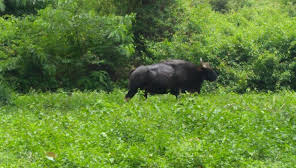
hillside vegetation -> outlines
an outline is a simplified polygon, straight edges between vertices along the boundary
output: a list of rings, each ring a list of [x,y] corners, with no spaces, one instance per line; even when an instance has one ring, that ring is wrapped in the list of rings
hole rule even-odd
[[[165,0],[161,1],[151,0],[124,0],[120,1],[112,0],[59,0],[29,1],[16,0],[18,1],[0,1],[0,7],[2,15],[0,19],[0,74],[1,82],[8,85],[17,91],[26,92],[32,89],[46,91],[61,88],[68,90],[76,89],[87,90],[97,89],[110,91],[115,87],[127,87],[127,77],[130,70],[138,65],[155,63],[161,60],[175,58],[188,60],[198,64],[200,58],[211,63],[220,76],[218,82],[208,86],[208,91],[220,88],[241,93],[251,90],[270,91],[285,89],[296,89],[296,64],[295,60],[296,46],[295,0],[264,0],[260,1],[248,0]]]
[[[283,92],[276,94],[247,94],[241,95],[230,93],[199,95],[183,95],[177,100],[173,95],[151,96],[146,100],[140,95],[135,96],[129,103],[125,103],[123,99],[125,93],[119,90],[108,94],[103,92],[75,92],[71,94],[64,92],[39,94],[35,93],[19,96],[15,99],[15,105],[6,106],[0,109],[1,118],[0,125],[0,167],[49,167],[77,168],[88,167],[164,167],[188,168],[205,167],[221,167],[225,168],[240,167],[274,167],[281,168],[294,167],[296,162],[296,122],[296,102],[295,93],[289,92]]]

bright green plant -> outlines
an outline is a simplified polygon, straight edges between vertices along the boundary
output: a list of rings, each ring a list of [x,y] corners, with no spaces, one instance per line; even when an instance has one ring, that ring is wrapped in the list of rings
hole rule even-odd
[[[228,12],[232,10],[237,10],[243,7],[250,7],[254,2],[251,0],[209,0],[209,2],[214,10],[217,11],[218,11],[223,13]]]
[[[10,104],[12,101],[12,90],[7,87],[7,86],[2,83],[0,83],[0,106]]]
[[[55,8],[49,7],[43,10],[39,11],[39,16],[33,17],[28,16],[22,19],[10,18],[6,21],[3,21],[3,25],[7,24],[14,28],[5,31],[2,41],[10,45],[4,47],[5,51],[3,55],[10,64],[9,70],[3,71],[4,75],[10,83],[15,83],[19,90],[23,91],[27,91],[31,88],[45,90],[54,90],[61,87],[71,89],[75,88],[88,89],[103,89],[110,90],[110,75],[115,80],[122,77],[123,74],[118,72],[124,72],[130,56],[134,51],[131,31],[131,27],[133,16],[99,16],[93,11],[87,12],[80,8],[80,1],[73,1],[69,4],[61,3],[59,8]],[[3,69],[9,69],[7,64]],[[92,83],[91,85],[85,83]]]
[[[288,13],[282,5],[276,2],[265,1],[261,3],[253,1],[247,2],[241,1],[243,7],[223,14],[213,11],[211,5],[206,3],[187,3],[179,4],[182,10],[175,11],[174,15],[181,16],[182,19],[178,20],[173,36],[158,42],[152,41],[147,41],[148,50],[152,56],[148,61],[151,62],[172,58],[185,59],[198,64],[200,58],[210,62],[218,73],[219,75],[218,81],[219,85],[233,91],[240,92],[244,92],[249,89],[268,90],[274,90],[291,88],[295,88],[295,83],[291,82],[294,79],[292,70],[288,67],[294,67],[290,65],[294,61],[294,45],[296,24],[294,19],[290,18]],[[261,55],[272,55],[275,62],[266,58]],[[270,71],[266,71],[270,66],[274,66]],[[268,65],[270,61],[275,64]],[[227,0],[227,3],[234,4]],[[258,8],[252,8],[253,5]]]
[[[278,80],[278,67],[279,63],[277,58],[275,55],[267,53],[261,56],[255,61],[253,69],[254,76],[253,78],[255,79],[251,79],[251,83],[253,84],[256,89],[263,90],[265,89],[270,90],[275,90],[276,85]]]
[[[296,160],[295,156],[296,148],[295,126],[296,122],[295,107],[296,100],[294,92],[286,91],[272,94],[268,93],[258,93],[236,94],[232,93],[198,94],[182,94],[177,100],[172,94],[151,96],[145,99],[141,95],[137,95],[129,102],[124,101],[125,91],[115,89],[112,93],[98,92],[67,92],[60,90],[55,93],[41,93],[31,92],[25,95],[20,95],[14,100],[14,104],[0,107],[1,118],[0,131],[0,167],[109,167],[186,167],[190,168],[203,167],[223,167],[227,168],[236,167],[293,167]]]
[[[211,0],[200,0],[196,1],[186,0],[165,0],[161,1],[147,0],[124,0],[120,1],[112,0],[60,0],[55,3],[51,1],[42,1],[44,9],[40,10],[37,3],[33,10],[39,15],[15,18],[7,15],[0,19],[0,72],[6,81],[23,92],[31,89],[54,90],[58,88],[73,89],[101,89],[110,90],[114,85],[127,87],[128,71],[142,64],[151,64],[166,59],[184,59],[197,64],[201,58],[210,62],[219,75],[217,83],[206,84],[205,91],[223,87],[230,91],[234,91],[242,93],[251,89],[264,90],[295,89],[295,51],[296,23],[294,17],[295,5],[293,0],[260,1],[248,0],[225,0],[221,1]],[[9,1],[20,6],[25,6],[35,1],[18,1]],[[264,71],[272,59],[275,63],[271,73]],[[7,7],[6,1],[0,1],[0,8]]]

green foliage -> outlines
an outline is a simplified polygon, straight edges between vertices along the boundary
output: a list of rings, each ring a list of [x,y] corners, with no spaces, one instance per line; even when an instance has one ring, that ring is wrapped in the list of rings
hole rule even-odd
[[[12,90],[10,89],[1,82],[0,85],[0,106],[10,104],[12,100]]]
[[[167,38],[171,38],[175,32],[176,27],[175,26],[180,18],[176,14],[175,16],[176,11],[183,10],[178,6],[184,2],[178,0],[164,0],[160,1],[150,0],[142,0],[139,6],[132,11],[136,13],[136,21],[133,27],[133,33],[134,35],[136,52],[133,58],[133,64],[137,65],[145,63],[151,63],[155,61],[154,54],[149,51],[149,43],[158,42],[163,40]]]
[[[163,59],[176,58],[189,60],[197,64],[200,58],[210,62],[219,74],[218,82],[220,86],[228,88],[230,90],[238,92],[245,92],[250,89],[264,90],[273,90],[291,88],[295,88],[293,71],[290,64],[294,62],[294,47],[296,34],[294,30],[296,25],[295,19],[290,17],[287,11],[278,3],[270,3],[256,3],[257,8],[248,7],[248,5],[233,11],[222,14],[213,11],[211,5],[204,3],[195,4],[193,3],[183,4],[179,7],[184,9],[182,13],[176,12],[174,15],[183,17],[175,28],[176,31],[171,38],[167,38],[159,42],[151,41],[147,41],[148,50],[153,57],[148,61],[149,63]],[[274,63],[269,72],[265,70],[271,67],[270,63]]]
[[[31,87],[37,89],[46,90],[50,90],[62,87],[62,88],[101,89],[110,90],[111,86],[110,75],[114,80],[122,77],[123,74],[117,73],[124,71],[128,62],[130,55],[134,52],[132,35],[130,31],[133,18],[133,16],[100,16],[93,12],[87,12],[80,8],[81,5],[79,1],[74,1],[70,4],[61,3],[59,8],[56,9],[51,7],[39,11],[39,16],[20,19],[10,17],[8,22],[3,20],[3,24],[6,24],[13,29],[4,29],[2,42],[7,44],[4,48],[3,56],[10,65],[3,65],[4,73],[9,81],[16,84],[19,90],[28,91]]]
[[[264,55],[257,57],[259,58],[255,61],[253,69],[254,76],[253,78],[255,79],[251,79],[251,84],[253,84],[256,89],[261,90],[265,90],[263,89],[270,90],[275,90],[277,85],[277,81],[279,81],[278,76],[279,78],[278,71],[279,61],[278,61],[276,56],[272,54],[264,54]]]
[[[124,15],[133,13],[138,8],[142,6],[143,2],[147,0],[120,0],[121,1],[115,0],[93,0],[89,1],[89,0],[85,2],[90,5],[89,6],[89,7],[96,10],[98,13],[102,15],[109,14]]]
[[[250,7],[254,3],[253,0],[209,0],[209,2],[214,10],[216,11],[223,12],[221,13],[229,12],[231,10],[237,10],[244,7]]]
[[[0,12],[6,11],[5,10],[4,0],[0,0]]]
[[[187,0],[164,0],[160,1],[150,0],[69,0],[47,1],[26,1],[17,0],[8,2],[17,7],[33,8],[37,15],[31,16],[15,17],[6,15],[0,19],[0,72],[4,79],[19,90],[26,91],[31,89],[44,90],[54,90],[58,88],[71,89],[98,89],[111,90],[115,85],[126,87],[129,70],[143,64],[151,64],[162,60],[175,58],[188,60],[198,64],[200,58],[209,62],[219,74],[218,83],[206,83],[205,91],[223,87],[227,90],[243,93],[251,89],[264,91],[296,88],[295,66],[296,42],[295,4],[293,0],[278,0],[274,1],[266,0],[259,1],[249,0],[199,0],[195,1]],[[7,1],[0,1],[0,9],[7,11]],[[273,62],[272,71],[262,71],[269,68]],[[31,13],[23,11],[19,15]],[[14,11],[10,13],[19,16]],[[39,2],[43,4],[38,6]]]
[[[46,7],[46,5],[51,4],[53,4],[57,1],[55,0],[9,0],[1,2],[2,0],[0,2],[0,14],[4,15],[5,14],[12,14],[16,16],[20,16],[26,14],[36,14],[39,9],[42,9]]]
[[[181,95],[177,101],[173,95],[165,95],[151,96],[146,100],[141,96],[137,95],[128,103],[124,102],[124,92],[116,89],[113,93],[95,92],[69,92],[60,91],[56,93],[36,93],[32,92],[26,95],[21,95],[14,100],[15,104],[0,108],[1,117],[0,132],[0,167],[129,167],[186,167],[190,168],[203,167],[293,167],[296,160],[295,155],[296,149],[295,124],[295,105],[296,101],[294,92],[283,92],[275,94],[246,94],[242,95],[234,94],[202,94],[197,96],[188,94]]]
[[[295,5],[296,3],[296,1],[294,0],[280,0],[286,5]]]
[[[81,88],[89,90],[96,89],[100,90],[104,90],[111,91],[113,88],[114,84],[111,79],[109,75],[106,71],[93,71],[90,75],[86,77],[82,77],[78,82],[78,88]]]

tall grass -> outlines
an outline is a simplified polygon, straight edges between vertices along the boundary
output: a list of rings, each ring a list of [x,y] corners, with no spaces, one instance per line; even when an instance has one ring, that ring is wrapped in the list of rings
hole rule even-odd
[[[119,167],[219,167],[293,167],[296,162],[296,98],[294,92],[285,92],[270,94],[256,94],[251,93],[242,95],[229,93],[192,95],[183,95],[178,99],[171,95],[150,96],[146,101],[141,95],[135,96],[129,103],[124,102],[124,91],[116,90],[111,93],[98,92],[50,93],[32,93],[20,96],[14,100],[14,105],[7,105],[0,109],[0,167]]]

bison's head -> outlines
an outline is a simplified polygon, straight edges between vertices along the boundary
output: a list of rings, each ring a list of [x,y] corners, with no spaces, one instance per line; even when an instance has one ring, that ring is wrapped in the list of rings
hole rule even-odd
[[[199,67],[203,74],[204,79],[210,81],[211,81],[211,82],[216,80],[218,75],[217,74],[210,66],[211,65],[207,62],[203,62],[201,58],[200,60],[200,67]]]

